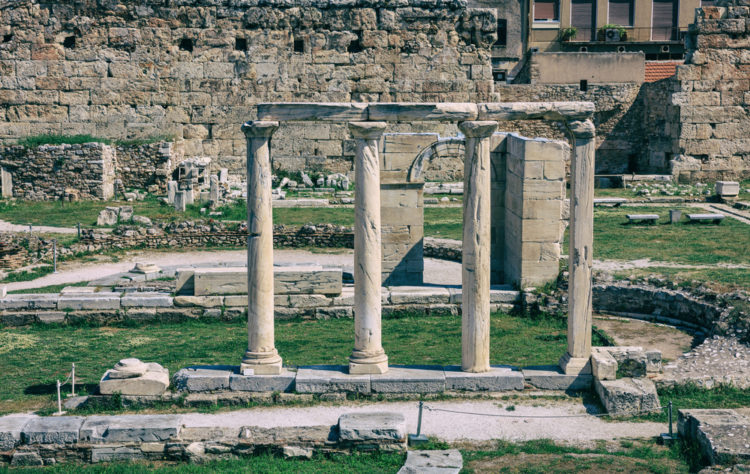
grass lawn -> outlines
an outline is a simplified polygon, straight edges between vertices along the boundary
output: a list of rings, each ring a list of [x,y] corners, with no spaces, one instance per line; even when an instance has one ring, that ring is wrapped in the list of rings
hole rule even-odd
[[[0,388],[0,413],[39,409],[52,407],[56,379],[64,380],[74,362],[79,380],[93,388],[103,373],[122,358],[134,357],[163,364],[173,374],[177,369],[196,364],[238,364],[247,343],[246,321],[197,321],[136,327],[53,327],[37,326],[0,330],[0,353],[5,381]],[[427,316],[419,314],[408,314],[383,320],[383,343],[391,364],[461,364],[461,319],[457,316]],[[566,324],[563,320],[550,317],[530,318],[497,313],[492,315],[491,352],[493,363],[523,366],[546,364],[555,364],[566,348]],[[282,321],[276,323],[276,344],[287,366],[329,363],[345,364],[353,346],[353,319],[314,321]],[[595,338],[595,344],[601,345],[605,342]]]
[[[651,267],[642,269],[632,269],[625,271],[614,272],[615,278],[622,279],[626,279],[632,276],[637,277],[646,277],[650,275],[657,275],[670,281],[677,282],[706,282],[709,287],[717,291],[725,293],[733,291],[737,289],[746,289],[750,288],[750,269],[724,268],[690,269],[666,267]]]

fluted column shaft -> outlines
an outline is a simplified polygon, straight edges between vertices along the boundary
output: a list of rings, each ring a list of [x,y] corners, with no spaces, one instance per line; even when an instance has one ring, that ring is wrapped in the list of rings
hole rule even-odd
[[[278,122],[264,121],[252,121],[244,124],[242,128],[247,140],[247,211],[248,233],[247,269],[248,279],[248,348],[242,360],[241,370],[244,374],[249,368],[253,374],[262,375],[281,374],[282,360],[275,347],[274,332],[274,295],[272,199],[271,195],[272,179],[270,160],[270,143],[271,137],[278,127]]]
[[[591,120],[571,122],[570,129],[575,139],[574,154],[571,166],[571,192],[570,215],[568,321],[568,350],[560,360],[560,366],[566,374],[591,373],[590,365],[592,326],[592,304],[593,212],[595,157],[595,128]]]
[[[467,121],[459,123],[459,127],[466,137],[464,172],[463,226],[462,281],[462,370],[469,372],[485,372],[490,370],[490,300],[491,198],[490,137],[497,127],[497,121]]]
[[[349,373],[354,374],[376,374],[388,372],[388,359],[382,347],[381,332],[381,242],[379,141],[386,126],[384,122],[351,122],[349,126],[350,132],[357,142],[355,165],[355,185],[354,274],[355,285],[354,306],[355,339],[354,348],[349,360]]]

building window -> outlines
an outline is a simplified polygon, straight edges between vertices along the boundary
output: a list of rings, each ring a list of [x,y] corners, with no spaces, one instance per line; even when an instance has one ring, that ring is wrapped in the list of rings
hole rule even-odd
[[[534,0],[534,15],[533,17],[535,22],[559,22],[559,0]]]
[[[571,0],[571,25],[577,29],[576,40],[583,41],[591,41],[594,35],[595,17],[595,5],[593,0]]]
[[[716,6],[716,0],[701,0],[701,7],[712,6]]]
[[[494,44],[495,47],[503,47],[507,46],[507,19],[497,19],[497,40]]]
[[[623,26],[632,26],[633,24],[634,0],[609,0],[609,14],[608,23],[611,24]]]
[[[678,13],[678,0],[653,0],[652,31],[652,41],[670,41],[676,39],[676,32]]]

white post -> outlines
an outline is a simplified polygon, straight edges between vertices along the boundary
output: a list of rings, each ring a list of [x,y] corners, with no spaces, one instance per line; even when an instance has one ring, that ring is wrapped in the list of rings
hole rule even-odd
[[[490,370],[490,301],[491,199],[490,137],[497,127],[497,121],[467,121],[459,123],[459,127],[466,137],[464,171],[462,281],[462,370],[469,372],[486,372]]]
[[[381,321],[381,238],[379,140],[387,125],[383,122],[351,122],[349,126],[350,132],[357,141],[355,168],[355,210],[354,269],[355,291],[354,299],[355,329],[355,345],[349,360],[349,374],[380,374],[388,372],[388,358],[382,346],[381,334],[382,330]]]
[[[272,215],[270,148],[271,137],[278,127],[278,122],[264,121],[252,121],[244,124],[242,128],[247,140],[247,195],[248,221],[248,251],[247,255],[248,283],[248,348],[242,360],[241,372],[262,375],[280,374],[282,369],[282,360],[275,347],[274,322],[273,226]]]
[[[75,374],[75,363],[72,364],[71,381],[71,396],[75,396],[75,381],[76,383]]]
[[[61,384],[59,380],[57,380],[57,392],[58,410],[57,415],[61,415],[63,414],[62,410],[61,395]]]
[[[595,159],[595,125],[589,120],[581,122],[574,122],[569,125],[575,140],[574,153],[571,166],[571,190],[569,256],[568,348],[558,364],[566,374],[591,374],[590,358],[591,352],[592,318],[593,207]]]

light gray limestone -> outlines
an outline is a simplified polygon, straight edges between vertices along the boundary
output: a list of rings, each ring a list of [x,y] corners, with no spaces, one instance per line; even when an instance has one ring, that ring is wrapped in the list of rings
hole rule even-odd
[[[61,295],[57,302],[57,309],[62,310],[111,310],[120,308],[120,294],[111,292],[101,292],[88,295]]]
[[[336,295],[341,293],[342,283],[342,272],[340,268],[317,265],[292,265],[273,267],[273,286],[275,295],[290,294],[317,294]],[[197,296],[210,295],[236,294],[247,295],[247,267],[214,268],[186,269],[178,271],[178,279],[176,292],[179,294],[192,293]]]
[[[108,370],[103,376],[99,384],[99,390],[101,394],[106,395],[117,393],[124,395],[149,396],[154,396],[163,394],[169,386],[169,374],[167,369],[156,363],[147,363],[148,370],[140,376],[128,378],[116,378],[110,377],[112,370]]]
[[[523,373],[510,367],[504,366],[492,366],[489,371],[480,373],[473,373],[463,371],[460,366],[446,366],[444,370],[446,390],[489,391],[522,390],[524,387],[524,377]]]
[[[0,310],[6,309],[10,310],[25,309],[57,309],[57,303],[59,296],[56,294],[11,294],[0,300]]]
[[[177,296],[173,298],[173,302],[176,307],[191,307],[214,308],[222,306],[224,303],[224,297],[220,296]]]
[[[331,121],[335,122],[368,120],[367,104],[363,103],[292,103],[263,103],[258,105],[258,120],[269,121]]]
[[[175,210],[179,212],[185,212],[189,200],[190,202],[192,195],[192,190],[176,190],[174,197],[174,202],[173,202]]]
[[[242,359],[241,372],[262,375],[280,374],[282,369],[282,360],[275,347],[274,334],[274,284],[273,261],[273,223],[271,198],[272,176],[270,161],[270,143],[271,137],[278,127],[278,122],[266,121],[246,122],[242,127],[247,143],[247,201],[248,215],[247,290],[249,302],[248,311],[248,347]]]
[[[722,197],[737,197],[740,191],[740,186],[739,182],[733,181],[717,181],[715,184],[715,188],[716,194]]]
[[[722,409],[692,409],[678,411],[678,432],[682,438],[697,442],[701,452],[711,465],[731,465],[750,461],[750,419],[734,410]]]
[[[354,300],[355,335],[354,348],[349,360],[349,373],[354,374],[382,374],[388,370],[388,358],[383,349],[381,339],[381,253],[382,249],[381,232],[379,141],[387,125],[382,122],[349,122],[349,129],[357,143],[355,165],[357,192],[355,197],[354,262],[355,295]]]
[[[450,293],[447,288],[435,287],[398,286],[390,288],[390,300],[392,304],[438,304],[450,302]]]
[[[266,392],[289,392],[293,390],[295,385],[295,378],[296,374],[282,367],[281,373],[276,375],[251,375],[247,376],[238,374],[231,374],[229,378],[229,384],[230,390],[235,391]]]
[[[557,366],[534,366],[521,369],[526,383],[538,389],[557,390],[567,390],[574,391],[587,390],[591,388],[593,378],[591,374],[566,374]]]
[[[44,463],[44,461],[38,453],[33,451],[15,451],[12,456],[11,461],[11,467],[30,466],[42,466]]]
[[[230,390],[230,377],[239,372],[239,367],[235,366],[196,366],[181,369],[174,375],[173,380],[175,388],[182,391],[198,392]]]
[[[380,412],[375,413],[351,413],[345,414],[340,417],[338,422],[339,432],[339,440],[347,442],[363,442],[382,441],[405,442],[406,436],[406,422],[404,417],[401,413]]]
[[[592,349],[591,360],[592,373],[595,378],[601,380],[615,380],[617,377],[617,372],[618,364],[616,359],[604,348],[596,347]]]
[[[458,474],[463,467],[463,459],[459,450],[455,449],[449,450],[411,450],[407,452],[407,457],[404,465],[398,472],[398,474]]]
[[[49,311],[37,313],[37,318],[41,324],[55,324],[64,323],[66,318],[65,312],[57,311]]]
[[[80,438],[81,442],[100,443],[125,442],[159,442],[177,437],[181,424],[181,416],[177,415],[118,415],[116,416],[91,416],[86,418],[80,430]]]
[[[120,360],[116,363],[113,369],[109,371],[109,377],[113,379],[122,379],[138,377],[149,371],[149,365],[135,358],[128,358]]]
[[[210,178],[210,183],[209,200],[212,205],[216,205],[219,203],[220,197],[219,179],[217,175],[212,175]]]
[[[371,389],[373,393],[440,393],[444,391],[446,387],[446,376],[441,366],[391,366],[387,374],[373,374],[370,376],[371,384]]]
[[[175,198],[177,190],[177,182],[172,180],[171,180],[167,182],[167,200],[168,204],[174,205],[175,201]]]
[[[125,461],[133,461],[146,458],[145,457],[142,451],[136,447],[118,446],[108,446],[104,447],[94,447],[91,451],[91,463]]]
[[[478,113],[477,105],[473,103],[372,103],[368,105],[369,120],[375,121],[394,122],[435,121],[455,122],[469,120],[475,120]]]
[[[535,119],[558,120],[585,120],[593,117],[595,110],[595,104],[591,102],[516,102],[512,103],[478,103],[478,120],[492,120],[499,121]]]
[[[122,307],[173,307],[173,299],[168,293],[144,292],[130,292],[121,297],[120,303]]]
[[[13,449],[21,443],[21,436],[23,429],[29,421],[37,417],[30,415],[11,415],[9,416],[0,417],[0,452],[9,451]]]
[[[638,378],[621,378],[616,380],[605,380],[595,379],[594,383],[594,387],[603,405],[608,413],[615,415],[636,414],[658,410],[660,406],[659,400],[654,382],[650,379]]]
[[[0,166],[0,187],[1,197],[6,198],[13,198],[13,188],[12,177],[11,173],[4,168]]]
[[[466,137],[464,168],[462,283],[462,370],[469,372],[487,372],[490,368],[489,358],[490,322],[490,281],[491,209],[490,137],[497,128],[497,122],[487,121],[460,122],[459,127]]]
[[[297,393],[324,393],[333,392],[370,393],[371,389],[369,375],[363,375],[349,374],[347,366],[329,365],[317,365],[313,366],[303,366],[298,368],[295,384]]]
[[[40,417],[32,418],[24,427],[22,431],[22,439],[25,444],[58,444],[75,443],[79,441],[79,431],[84,421],[84,417],[68,416],[63,416],[59,417]]]

